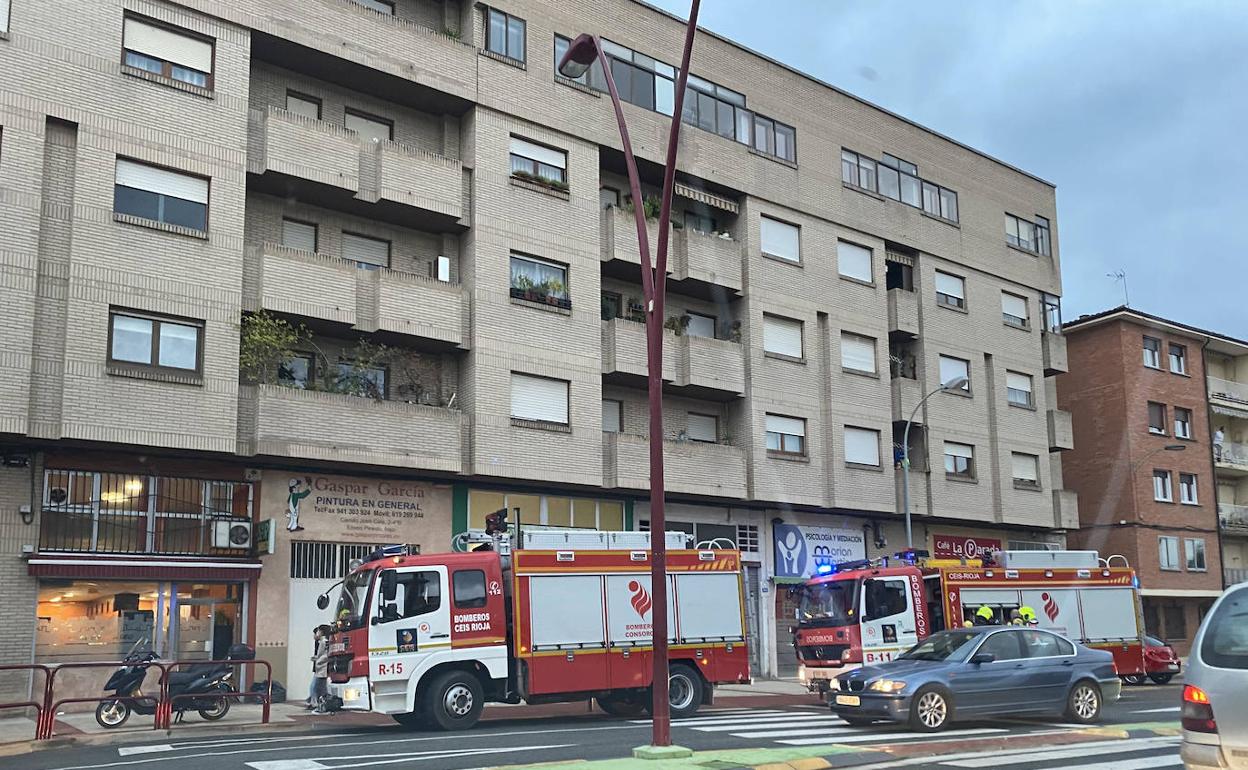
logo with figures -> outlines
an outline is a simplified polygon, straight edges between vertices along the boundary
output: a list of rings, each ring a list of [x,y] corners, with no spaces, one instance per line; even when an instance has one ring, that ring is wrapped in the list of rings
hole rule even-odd
[[[650,594],[638,581],[633,580],[628,583],[628,589],[631,593],[630,603],[639,616],[643,618],[650,612],[653,604]]]

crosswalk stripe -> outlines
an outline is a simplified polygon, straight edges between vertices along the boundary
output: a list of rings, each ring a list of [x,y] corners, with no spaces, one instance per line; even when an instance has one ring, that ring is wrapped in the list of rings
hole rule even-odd
[[[901,733],[879,733],[848,736],[831,735],[824,737],[801,738],[781,740],[776,742],[788,745],[800,746],[828,744],[859,743],[874,741],[885,743],[896,740],[908,740],[918,738],[931,738],[934,734],[922,732],[905,732]],[[942,733],[943,736],[961,736],[981,734],[988,734],[1009,732],[1005,729],[979,728],[981,729],[953,730]],[[1124,768],[1120,770],[1130,770]]]
[[[724,721],[730,719],[781,717],[793,713],[781,710],[760,710],[741,713],[711,714],[684,719],[676,719],[671,722],[675,725],[685,725],[710,721]],[[645,719],[643,720],[629,720],[634,724],[650,724],[651,720]]]
[[[1157,744],[1150,746],[1126,746],[1120,744],[1095,747],[1077,746],[1077,747],[1030,753],[1019,759],[1024,759],[1027,763],[1104,755],[1121,754],[1153,749]],[[996,767],[1002,764],[1002,757],[998,755],[941,763],[943,765],[962,768],[975,768]]]
[[[1164,756],[1152,756],[1092,764],[1079,765],[1055,768],[1051,770],[1150,770],[1154,768],[1177,766],[1182,766],[1183,762],[1178,754]]]
[[[1177,713],[1181,711],[1181,707],[1175,706],[1173,707],[1156,708],[1140,710],[1134,710],[1129,713],[1149,714],[1150,713]]]
[[[776,730],[770,730],[736,733],[731,734],[739,738],[788,738],[818,735],[849,734],[863,734],[863,728],[846,726],[838,728],[831,725],[827,727],[813,727],[809,725],[803,725],[800,729]],[[878,733],[882,737],[886,737],[885,733]]]
[[[694,727],[703,725],[736,724],[744,726],[765,722],[795,720],[811,720],[832,718],[830,714],[808,714],[779,712],[774,714],[733,716],[734,717],[714,717],[674,720],[672,724],[676,726]]]
[[[744,730],[748,730],[754,727],[763,727],[771,729],[796,728],[807,728],[815,726],[824,726],[820,729],[827,730],[836,727],[853,730],[861,731],[861,728],[849,728],[843,721],[836,717],[822,717],[815,719],[808,719],[774,722],[758,722],[754,724],[713,725],[693,727],[694,731],[705,732],[728,732]]]

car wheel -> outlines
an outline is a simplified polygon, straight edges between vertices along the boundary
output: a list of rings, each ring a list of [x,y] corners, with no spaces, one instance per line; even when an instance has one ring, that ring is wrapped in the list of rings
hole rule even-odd
[[[1102,703],[1101,692],[1097,685],[1088,681],[1083,681],[1076,683],[1069,694],[1067,702],[1066,717],[1081,724],[1089,724],[1098,721],[1100,716]]]
[[[874,720],[867,718],[842,716],[841,718],[849,725],[855,727],[865,727],[873,724]]]
[[[1158,685],[1163,685],[1169,683],[1173,677],[1173,674],[1167,673],[1163,674],[1150,674],[1148,678]]]
[[[949,695],[944,691],[935,687],[928,687],[920,690],[912,697],[909,720],[910,727],[916,732],[934,732],[944,729],[952,718],[953,706]]]
[[[674,719],[689,717],[696,713],[702,703],[703,695],[703,685],[701,677],[692,667],[682,664],[676,664],[671,667],[668,684],[670,716]]]
[[[1131,674],[1129,675],[1125,675],[1121,677],[1124,683],[1128,685],[1137,686],[1145,684],[1148,680],[1148,676],[1144,674]]]
[[[423,711],[439,729],[448,731],[468,729],[475,725],[479,719],[483,708],[483,689],[476,677],[464,672],[451,670],[436,676],[425,692]]]

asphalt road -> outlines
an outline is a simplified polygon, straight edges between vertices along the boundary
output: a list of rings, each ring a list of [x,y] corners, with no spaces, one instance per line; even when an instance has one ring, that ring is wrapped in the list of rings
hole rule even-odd
[[[331,721],[323,731],[303,732],[257,729],[255,734],[213,737],[178,735],[151,742],[108,746],[63,748],[3,759],[5,770],[86,770],[91,767],[130,770],[333,770],[397,766],[449,770],[549,761],[627,757],[633,747],[649,742],[649,723],[594,714],[575,717],[488,720],[471,731],[456,733],[408,732],[396,727],[335,729]],[[954,744],[971,739],[1018,735],[1057,736],[1079,728],[1057,720],[999,720],[959,724],[939,735],[915,734],[900,726],[850,727],[806,698],[795,698],[791,705],[764,707],[733,707],[730,700],[673,725],[673,741],[696,750],[766,747],[788,749],[836,743],[868,749],[885,746]],[[1156,739],[1156,743],[1133,744],[1121,741],[1103,747],[1031,748],[1003,763],[1001,752],[942,759],[923,757],[889,764],[936,770],[971,770],[1009,764],[1013,770],[1150,770],[1178,763],[1177,742]],[[1104,723],[1178,722],[1179,684],[1125,688],[1123,700],[1105,707]],[[1085,750],[1121,751],[1097,756]]]

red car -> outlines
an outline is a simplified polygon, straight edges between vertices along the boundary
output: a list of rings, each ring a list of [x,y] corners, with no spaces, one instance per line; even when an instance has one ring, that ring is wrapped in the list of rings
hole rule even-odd
[[[1145,662],[1146,674],[1138,674],[1128,675],[1123,677],[1124,682],[1131,685],[1137,685],[1144,684],[1147,678],[1158,684],[1167,684],[1181,669],[1181,664],[1175,650],[1165,642],[1155,637],[1146,635]]]

